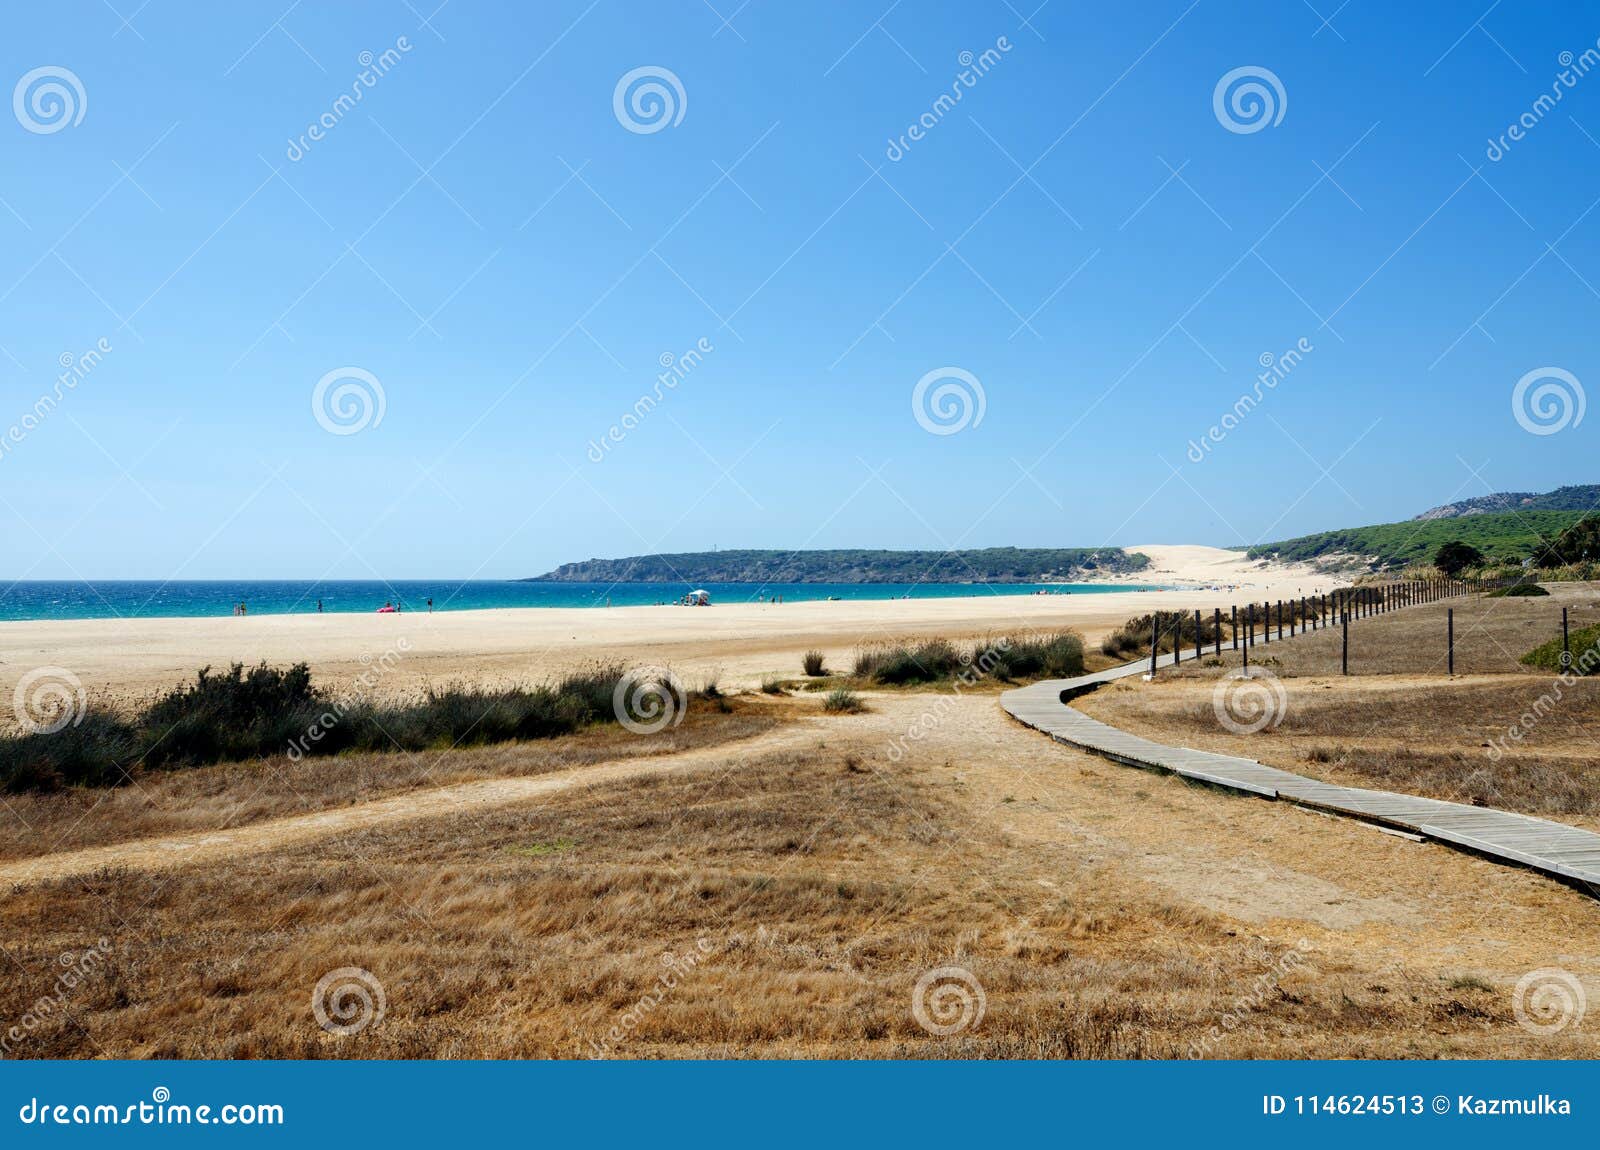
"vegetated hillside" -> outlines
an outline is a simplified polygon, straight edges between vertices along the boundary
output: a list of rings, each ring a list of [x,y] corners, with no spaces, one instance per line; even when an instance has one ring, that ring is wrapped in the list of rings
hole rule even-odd
[[[773,583],[1064,582],[1139,571],[1149,564],[1149,557],[1115,548],[1027,549],[991,548],[960,551],[824,550],[804,551],[746,550],[651,555],[570,563],[527,581],[705,583]]]
[[[1429,562],[1441,544],[1451,541],[1467,542],[1491,558],[1520,560],[1531,556],[1544,540],[1551,539],[1584,517],[1581,510],[1536,510],[1475,514],[1459,518],[1425,519],[1324,532],[1252,547],[1246,552],[1251,559],[1276,558],[1289,561],[1330,560],[1343,557],[1357,557],[1373,569],[1401,567],[1413,562]]]
[[[1600,515],[1587,516],[1563,530],[1561,534],[1536,548],[1533,556],[1535,564],[1542,568],[1553,568],[1592,562],[1600,559]]]
[[[1600,508],[1600,484],[1564,486],[1548,493],[1514,492],[1496,493],[1441,505],[1416,516],[1415,520],[1451,519],[1516,510],[1589,511]]]

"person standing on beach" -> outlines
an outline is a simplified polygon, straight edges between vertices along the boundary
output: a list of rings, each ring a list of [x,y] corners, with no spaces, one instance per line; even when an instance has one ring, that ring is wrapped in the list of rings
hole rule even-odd
[[[426,598],[426,605],[428,613],[433,613],[433,600],[431,596]]]
[[[323,601],[320,599],[318,599],[316,608],[318,614],[323,613]]]

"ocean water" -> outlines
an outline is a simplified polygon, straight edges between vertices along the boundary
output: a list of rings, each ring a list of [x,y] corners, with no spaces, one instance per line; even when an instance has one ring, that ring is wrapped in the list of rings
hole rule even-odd
[[[0,620],[229,616],[242,601],[251,615],[317,612],[348,613],[372,612],[391,602],[404,611],[425,610],[430,596],[435,611],[519,607],[597,607],[671,603],[696,587],[659,583],[538,583],[482,580],[292,581],[172,581],[20,582],[0,587]],[[833,598],[844,600],[1031,595],[1043,590],[1051,594],[1093,594],[1117,591],[1161,589],[1147,584],[792,584],[715,583],[698,585],[711,593],[712,603],[756,602],[780,595],[787,603]]]

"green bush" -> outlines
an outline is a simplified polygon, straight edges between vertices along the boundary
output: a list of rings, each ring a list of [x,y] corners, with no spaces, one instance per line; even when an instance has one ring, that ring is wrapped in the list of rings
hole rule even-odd
[[[1517,583],[1487,593],[1487,597],[1495,598],[1508,597],[1544,597],[1549,595],[1548,590],[1536,583]]]
[[[823,709],[830,713],[860,713],[866,709],[859,695],[847,687],[839,686],[829,691],[823,702]]]
[[[1570,667],[1562,664],[1562,640],[1557,637],[1533,649],[1520,659],[1523,664],[1559,673],[1570,670],[1575,675],[1584,676],[1600,674],[1600,623],[1569,634],[1569,646],[1571,657]]]
[[[989,667],[988,671],[993,677],[1005,680],[1016,678],[1068,678],[1084,674],[1084,653],[1082,638],[1074,632],[1064,631],[1053,635],[1010,637],[1004,645],[1001,661]]]
[[[342,698],[315,688],[305,663],[278,670],[263,664],[247,671],[238,663],[221,675],[203,669],[193,683],[172,689],[130,719],[94,705],[76,722],[54,732],[0,737],[0,788],[13,791],[121,784],[139,769],[184,767],[281,755],[297,759],[348,751],[419,750],[555,737],[593,723],[615,721],[614,693],[623,675],[620,667],[601,667],[571,675],[549,686],[485,689],[456,686],[430,688],[421,700],[389,704]]]
[[[1101,641],[1101,652],[1109,656],[1124,658],[1149,654],[1153,615],[1145,614],[1130,618]],[[1160,612],[1157,647],[1160,652],[1170,652],[1177,641],[1185,651],[1193,651],[1196,639],[1195,615],[1191,612]],[[1231,637],[1230,615],[1223,614],[1219,628],[1215,614],[1202,611],[1198,631],[1202,648],[1214,648],[1219,632],[1226,643]],[[1285,602],[1284,613],[1285,624],[1292,616],[1298,623],[1303,617],[1300,602]],[[1240,607],[1239,628],[1242,634],[1246,624],[1245,607]],[[1262,625],[1258,611],[1257,628]]]
[[[1457,539],[1453,539],[1440,545],[1433,557],[1433,565],[1447,576],[1454,578],[1468,568],[1478,566],[1484,562],[1485,556],[1477,547]]]
[[[854,674],[884,685],[902,685],[933,682],[952,677],[962,666],[962,660],[955,647],[948,640],[937,638],[913,646],[891,644],[865,649],[857,655]]]
[[[879,685],[896,686],[937,683],[959,678],[974,682],[986,678],[1007,682],[1017,678],[1064,678],[1084,673],[1082,638],[1074,631],[1054,633],[993,636],[962,649],[939,637],[914,644],[886,644],[865,648],[858,653],[854,666],[854,675]]]

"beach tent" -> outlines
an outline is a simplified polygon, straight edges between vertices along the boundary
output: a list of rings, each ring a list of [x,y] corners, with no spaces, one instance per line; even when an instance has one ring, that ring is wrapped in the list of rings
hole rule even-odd
[[[710,596],[709,592],[703,589],[697,589],[689,593],[689,599],[692,605],[703,606],[710,605]]]

